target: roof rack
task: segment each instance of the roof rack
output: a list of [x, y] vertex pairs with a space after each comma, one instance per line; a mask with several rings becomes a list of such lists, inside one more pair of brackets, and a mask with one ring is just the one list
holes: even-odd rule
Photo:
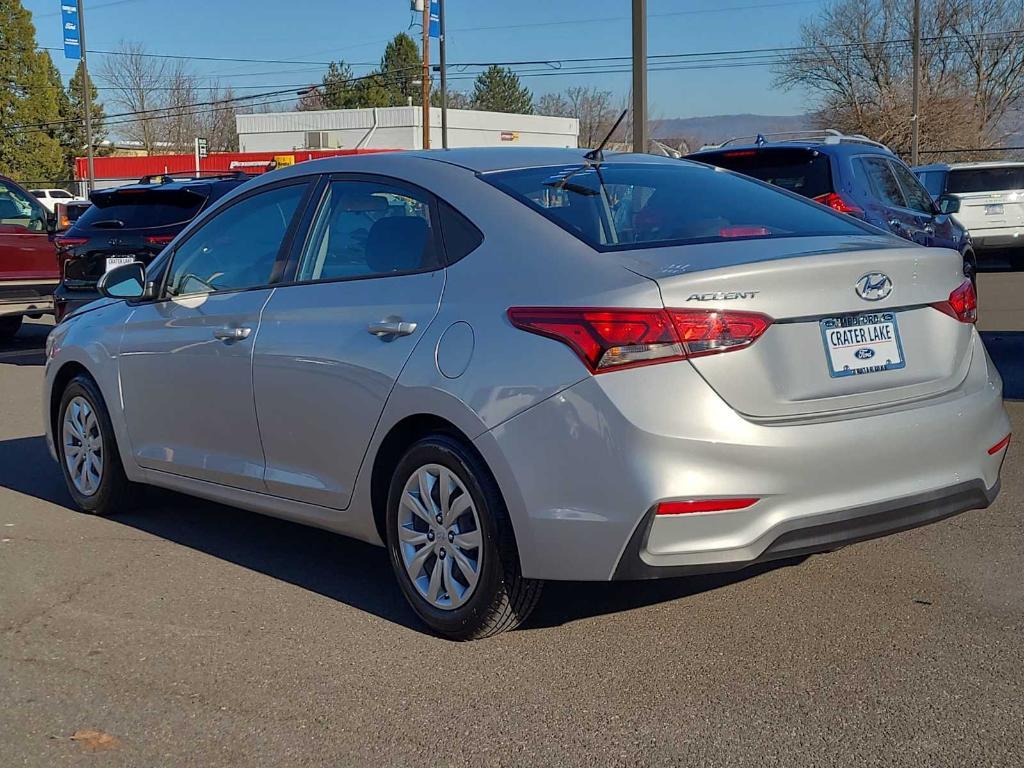
[[249, 178], [250, 174], [237, 170], [235, 171], [220, 171], [196, 175], [192, 172], [178, 172], [149, 174], [141, 178], [137, 183], [141, 185], [151, 185], [175, 182], [221, 179]]
[[718, 149], [743, 139], [754, 139], [753, 143], [760, 145], [767, 144], [771, 138], [780, 143], [819, 141], [825, 144], [856, 143], [878, 147], [890, 151], [888, 147], [861, 134], [845, 134], [835, 129], [825, 129], [821, 130], [791, 131], [738, 136], [730, 138], [718, 144], [703, 145], [700, 149]]

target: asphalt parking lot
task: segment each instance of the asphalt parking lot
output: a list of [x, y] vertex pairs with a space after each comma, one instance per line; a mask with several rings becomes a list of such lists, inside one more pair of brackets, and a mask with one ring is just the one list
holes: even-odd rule
[[[142, 511], [105, 520], [76, 513], [41, 437], [39, 395], [45, 323], [32, 323], [0, 359], [0, 764], [38, 766], [558, 765], [1021, 766], [1024, 753], [1024, 455], [1012, 445], [1003, 472], [1003, 493], [992, 507], [914, 531], [752, 573], [647, 583], [550, 585], [526, 627], [487, 641], [459, 645], [425, 634], [393, 582], [384, 551], [326, 533], [166, 493]], [[982, 329], [1012, 398], [1024, 398], [1024, 272], [981, 275]], [[1024, 402], [1008, 402], [1015, 433], [1024, 435]]]

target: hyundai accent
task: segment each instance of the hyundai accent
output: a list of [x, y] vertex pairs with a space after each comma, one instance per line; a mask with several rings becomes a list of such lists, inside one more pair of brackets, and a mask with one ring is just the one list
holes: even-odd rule
[[722, 169], [663, 158], [523, 148], [382, 154], [301, 163], [240, 186], [198, 217], [149, 265], [116, 266], [99, 281], [104, 298], [71, 314], [48, 339], [44, 403], [48, 439], [75, 501], [85, 511], [106, 515], [131, 505], [140, 485], [161, 486], [385, 545], [402, 591], [417, 614], [436, 632], [457, 639], [479, 638], [517, 626], [533, 609], [545, 580], [642, 579], [745, 568], [753, 563], [829, 550], [988, 505], [995, 497], [1010, 431], [999, 379], [975, 330], [976, 298], [957, 251], [921, 248], [804, 198]]

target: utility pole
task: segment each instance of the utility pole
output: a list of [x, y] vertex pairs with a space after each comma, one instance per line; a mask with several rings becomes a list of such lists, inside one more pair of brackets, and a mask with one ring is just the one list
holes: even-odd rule
[[423, 4], [422, 25], [422, 53], [423, 57], [421, 98], [422, 98], [423, 149], [430, 149], [430, 143], [430, 38], [429, 34], [430, 26], [430, 5], [429, 0], [425, 0]]
[[911, 165], [916, 167], [919, 163], [919, 111], [921, 64], [920, 59], [921, 33], [921, 5], [920, 0], [914, 0], [913, 19], [913, 34], [912, 63], [913, 70], [912, 83], [911, 148]]
[[88, 191], [92, 192], [95, 186], [94, 154], [91, 121], [91, 80], [88, 72], [83, 0], [77, 0], [78, 26], [79, 38], [81, 50], [82, 82], [82, 98], [87, 149], [87, 181]]
[[445, 24], [445, 0], [438, 0], [439, 46], [440, 68], [441, 108], [442, 148], [448, 149], [448, 125], [447, 102], [448, 98], [446, 74], [446, 47]]
[[632, 63], [633, 71], [632, 104], [633, 113], [632, 118], [633, 151], [644, 153], [647, 148], [647, 23], [646, 0], [632, 0]]

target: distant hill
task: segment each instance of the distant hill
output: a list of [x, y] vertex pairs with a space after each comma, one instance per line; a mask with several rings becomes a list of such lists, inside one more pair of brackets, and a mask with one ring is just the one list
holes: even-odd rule
[[691, 150], [696, 150], [703, 144], [716, 143], [735, 136], [753, 136], [759, 133], [774, 133], [813, 129], [812, 115], [775, 115], [733, 114], [688, 118], [671, 118], [657, 121], [653, 129], [654, 137], [662, 140], [684, 138], [691, 144]]

